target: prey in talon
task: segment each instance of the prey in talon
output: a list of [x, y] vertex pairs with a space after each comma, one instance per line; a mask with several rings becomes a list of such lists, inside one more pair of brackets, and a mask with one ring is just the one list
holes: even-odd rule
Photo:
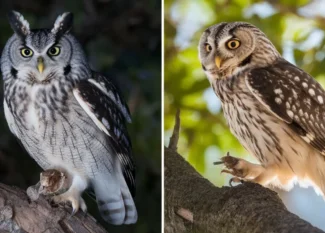
[[48, 199], [56, 204], [65, 203], [70, 203], [72, 207], [72, 211], [71, 216], [72, 216], [77, 212], [79, 208], [85, 213], [87, 213], [87, 208], [85, 203], [81, 196], [78, 196], [78, 193], [71, 192], [74, 189], [70, 189], [72, 182], [71, 176], [65, 171], [61, 171], [57, 168], [58, 169], [49, 169], [44, 171], [40, 173], [40, 179], [38, 183], [34, 186], [30, 186], [27, 190], [27, 194], [32, 201], [36, 201], [39, 197], [41, 195], [48, 197]]
[[40, 182], [39, 194], [50, 196], [51, 201], [57, 204], [62, 203], [70, 203], [72, 208], [71, 217], [80, 209], [85, 213], [87, 213], [87, 207], [84, 200], [81, 196], [81, 193], [76, 192], [72, 191], [75, 189], [70, 189], [72, 182], [71, 176], [66, 172], [59, 171], [55, 169], [50, 169], [41, 173], [40, 178]]

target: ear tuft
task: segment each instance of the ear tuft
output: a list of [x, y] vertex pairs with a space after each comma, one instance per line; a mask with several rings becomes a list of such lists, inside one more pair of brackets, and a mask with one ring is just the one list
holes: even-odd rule
[[73, 14], [69, 12], [66, 12], [61, 15], [57, 17], [56, 21], [55, 21], [53, 29], [51, 31], [57, 38], [61, 37], [63, 34], [67, 33], [71, 30], [73, 22]]
[[27, 20], [25, 20], [23, 16], [18, 12], [14, 11], [10, 11], [8, 15], [9, 22], [11, 26], [11, 27], [14, 31], [17, 34], [21, 37], [25, 38], [30, 32], [29, 24]]

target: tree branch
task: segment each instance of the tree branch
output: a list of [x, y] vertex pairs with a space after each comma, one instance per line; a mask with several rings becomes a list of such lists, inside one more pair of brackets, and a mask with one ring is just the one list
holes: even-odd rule
[[220, 188], [215, 186], [202, 176], [174, 150], [169, 148], [165, 148], [165, 233], [197, 232], [212, 233], [223, 233], [236, 232], [240, 233], [255, 232], [293, 232], [298, 233], [303, 232], [310, 233], [323, 232], [309, 223], [301, 219], [288, 211], [278, 196], [276, 192], [272, 191], [257, 184], [247, 182], [232, 188], [228, 187], [224, 187]]
[[63, 206], [56, 207], [52, 207], [46, 199], [42, 196], [39, 197], [37, 201], [31, 201], [26, 194], [26, 192], [16, 187], [11, 187], [4, 184], [0, 184], [0, 232], [21, 233], [29, 232], [38, 233], [106, 233], [106, 231], [98, 224], [94, 218], [89, 215], [86, 215], [80, 211], [75, 215], [71, 217], [71, 208], [61, 207]]
[[178, 109], [175, 116], [175, 123], [173, 131], [173, 133], [170, 139], [169, 146], [168, 148], [176, 152], [177, 150], [177, 146], [179, 137], [180, 125], [180, 110]]

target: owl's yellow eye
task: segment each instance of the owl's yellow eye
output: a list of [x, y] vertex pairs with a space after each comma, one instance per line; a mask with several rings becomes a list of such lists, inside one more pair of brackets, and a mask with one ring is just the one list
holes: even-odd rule
[[27, 48], [23, 48], [22, 50], [21, 48], [21, 55], [24, 57], [31, 57], [33, 55], [33, 51], [31, 49]]
[[235, 49], [239, 47], [240, 45], [240, 41], [235, 39], [232, 39], [227, 42], [227, 47], [230, 49]]
[[48, 51], [48, 54], [51, 56], [56, 56], [60, 54], [60, 47], [56, 46], [51, 47]]
[[211, 52], [212, 50], [212, 46], [210, 44], [206, 43], [205, 45], [205, 49], [207, 52]]

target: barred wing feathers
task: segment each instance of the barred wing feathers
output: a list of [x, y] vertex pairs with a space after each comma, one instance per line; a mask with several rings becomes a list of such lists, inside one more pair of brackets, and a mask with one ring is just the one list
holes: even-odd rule
[[128, 108], [115, 85], [107, 78], [98, 73], [93, 72], [92, 78], [81, 82], [73, 91], [74, 95], [78, 102], [89, 116], [94, 122], [98, 128], [107, 134], [110, 145], [116, 153], [121, 163], [124, 177], [133, 197], [135, 194], [135, 168], [132, 156], [132, 146], [128, 134], [126, 126], [126, 122], [132, 122]]

